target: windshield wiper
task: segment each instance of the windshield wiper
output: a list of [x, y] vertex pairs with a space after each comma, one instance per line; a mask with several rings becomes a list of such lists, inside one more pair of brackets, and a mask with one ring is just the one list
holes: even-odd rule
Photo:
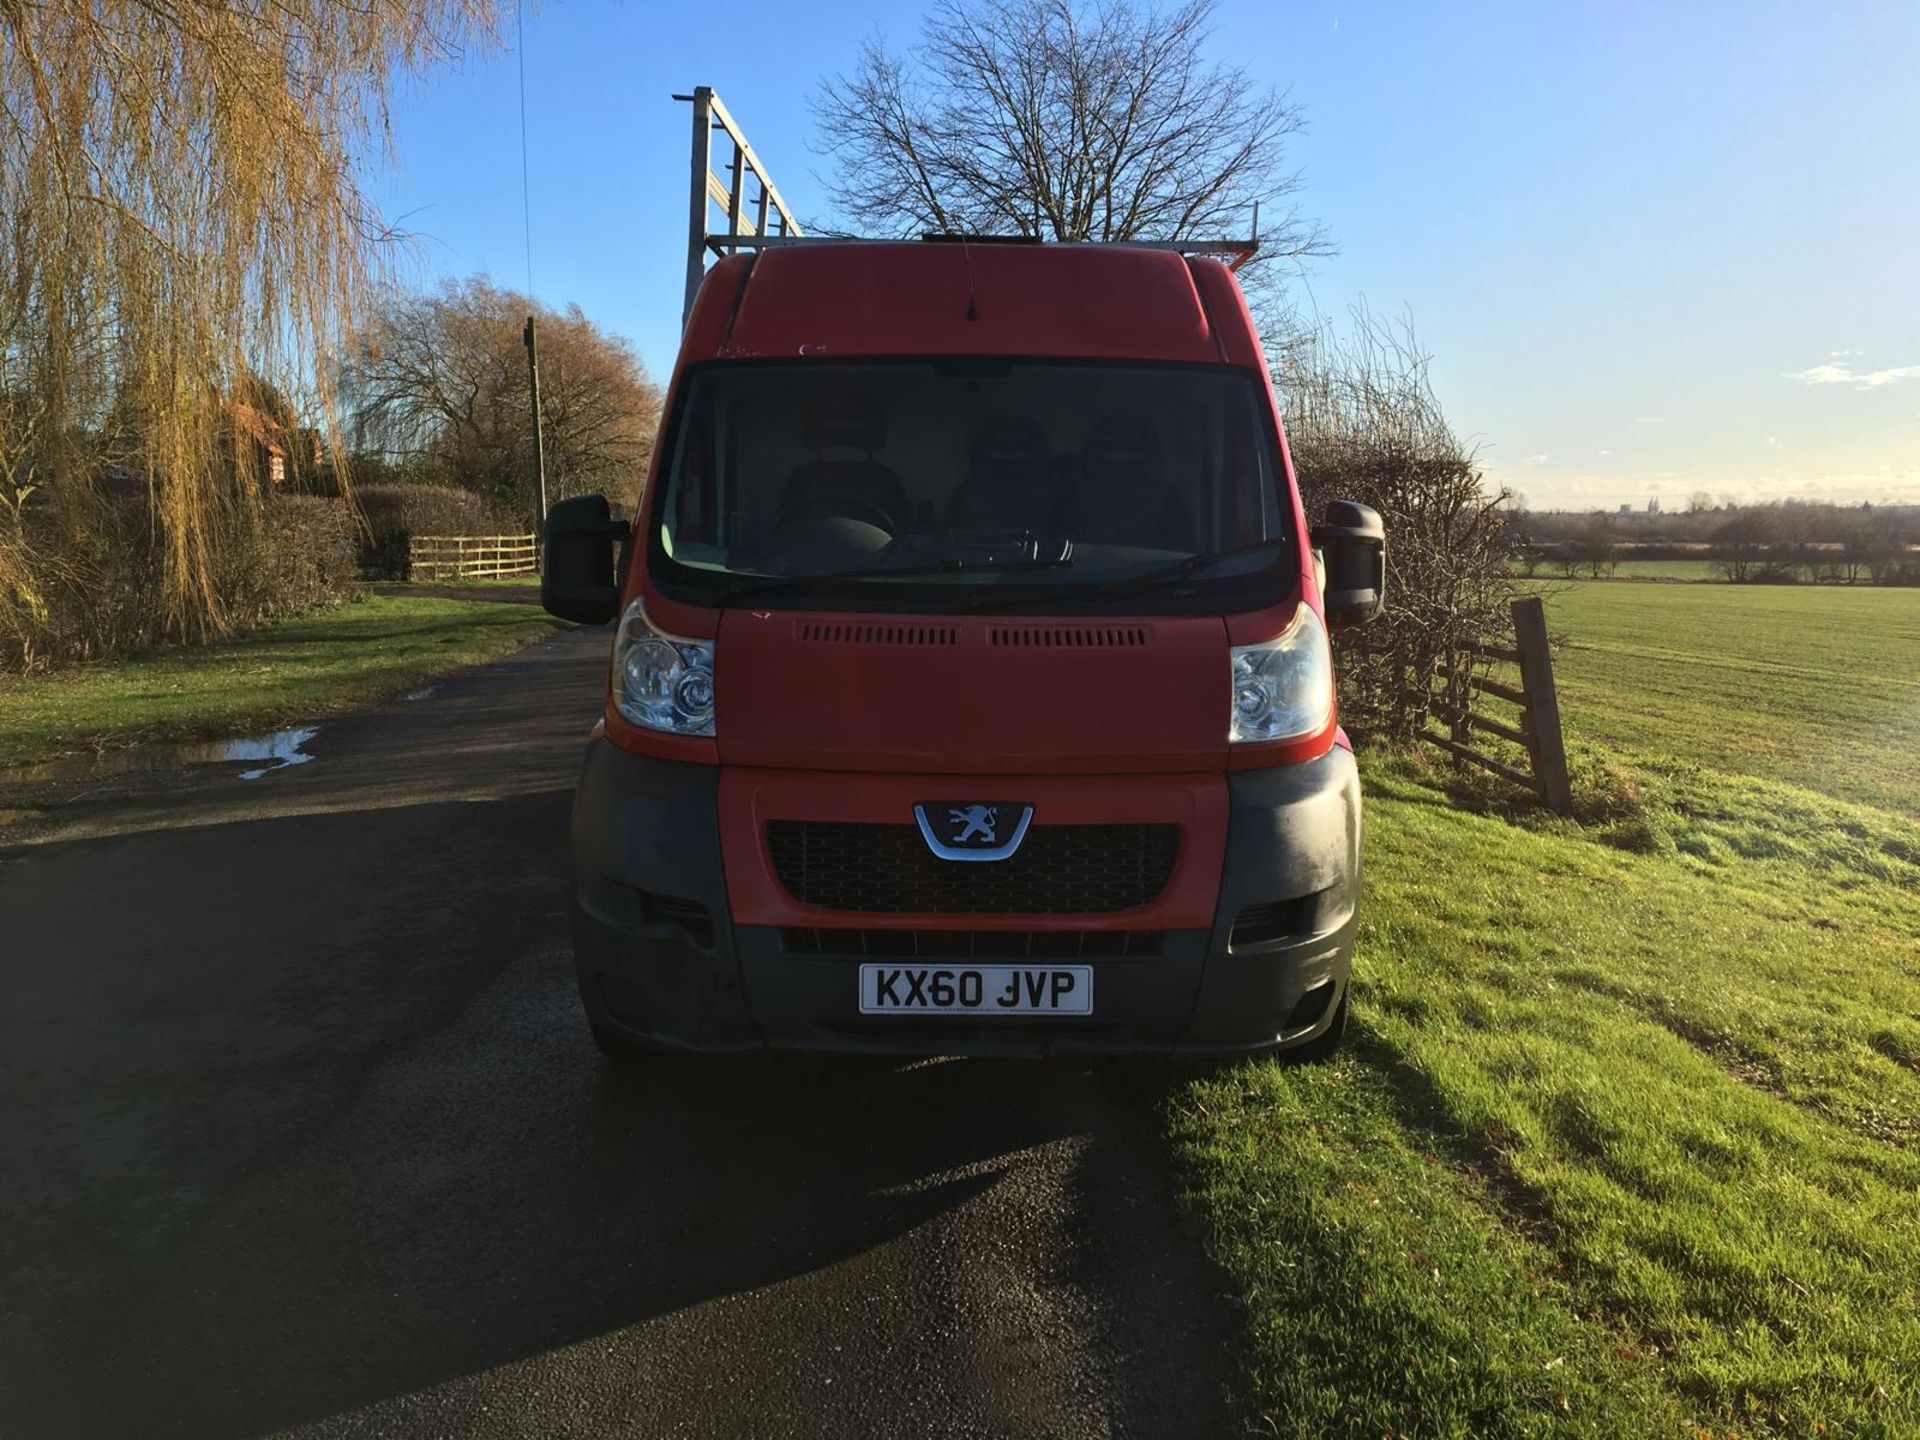
[[1096, 592], [1104, 598], [1127, 595], [1156, 588], [1195, 576], [1225, 561], [1247, 555], [1286, 548], [1291, 544], [1290, 537], [1271, 537], [1253, 543], [1209, 554], [1194, 555], [1161, 568], [1116, 581]]
[[[1092, 599], [1115, 599], [1146, 592], [1190, 578], [1228, 560], [1265, 551], [1279, 551], [1291, 546], [1290, 536], [1270, 538], [1218, 552], [1190, 556], [1165, 566], [1096, 586], [1071, 590], [1066, 597], [1077, 603]], [[1061, 597], [1046, 593], [1031, 594], [988, 600], [973, 608], [982, 609], [1024, 604]]]
[[812, 575], [758, 580], [726, 590], [718, 598], [723, 607], [747, 596], [801, 592], [815, 586], [874, 578], [912, 577], [969, 572], [1020, 572], [1072, 568], [1071, 558], [1024, 558], [1001, 560], [976, 560], [953, 558], [911, 566], [876, 566]]

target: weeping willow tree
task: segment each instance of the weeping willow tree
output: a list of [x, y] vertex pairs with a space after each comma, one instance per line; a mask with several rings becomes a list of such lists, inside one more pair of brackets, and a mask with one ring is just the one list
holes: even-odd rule
[[383, 139], [394, 82], [495, 36], [495, 0], [0, 0], [0, 597], [18, 629], [44, 616], [62, 569], [96, 529], [102, 477], [145, 486], [144, 526], [155, 572], [158, 633], [186, 641], [222, 631], [229, 619], [221, 582], [222, 548], [259, 524], [258, 486], [246, 483], [245, 388], [250, 376], [306, 397], [320, 416], [331, 411], [319, 355], [335, 348], [388, 261], [391, 237], [360, 188], [356, 170]]

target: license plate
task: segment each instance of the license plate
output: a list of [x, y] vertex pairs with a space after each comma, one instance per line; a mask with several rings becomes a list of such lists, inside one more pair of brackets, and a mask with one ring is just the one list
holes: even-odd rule
[[863, 1015], [906, 1012], [967, 1015], [1020, 1014], [1088, 1015], [1092, 1012], [1092, 968], [1084, 966], [973, 965], [946, 967], [911, 965], [864, 964], [860, 968], [859, 1010]]

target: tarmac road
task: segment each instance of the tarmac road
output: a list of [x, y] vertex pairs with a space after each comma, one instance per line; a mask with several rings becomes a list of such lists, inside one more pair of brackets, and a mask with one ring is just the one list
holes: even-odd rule
[[0, 806], [47, 807], [29, 831], [0, 832], [0, 1438], [194, 1436], [1206, 1435], [1222, 1429], [1229, 1309], [1174, 1206], [1153, 1112], [1166, 1078], [1155, 1066], [794, 1059], [665, 1064], [632, 1077], [606, 1068], [584, 1033], [566, 947], [565, 827], [573, 772], [604, 674], [606, 631], [572, 631], [447, 683], [428, 696], [325, 724], [306, 748], [313, 761], [241, 782], [238, 766], [199, 765], [55, 787], [0, 787]]

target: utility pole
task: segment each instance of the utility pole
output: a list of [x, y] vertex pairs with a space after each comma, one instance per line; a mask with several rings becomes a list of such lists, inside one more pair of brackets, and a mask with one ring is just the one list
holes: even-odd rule
[[548, 507], [539, 376], [534, 318], [530, 314], [526, 321], [523, 335], [528, 358], [531, 402], [534, 466], [538, 490], [540, 524], [538, 528], [543, 537]]

